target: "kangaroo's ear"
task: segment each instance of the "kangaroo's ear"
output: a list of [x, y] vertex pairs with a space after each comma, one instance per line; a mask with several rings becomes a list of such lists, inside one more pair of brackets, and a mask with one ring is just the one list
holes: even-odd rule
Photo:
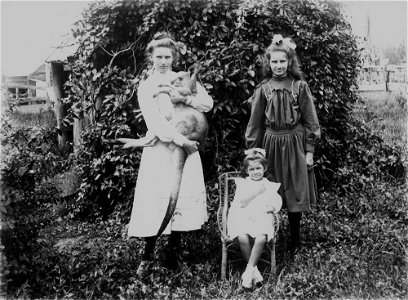
[[201, 67], [202, 67], [200, 63], [195, 63], [194, 66], [194, 73], [197, 74], [201, 71]]
[[195, 64], [191, 65], [188, 69], [188, 73], [191, 75], [193, 72], [194, 74], [195, 68]]

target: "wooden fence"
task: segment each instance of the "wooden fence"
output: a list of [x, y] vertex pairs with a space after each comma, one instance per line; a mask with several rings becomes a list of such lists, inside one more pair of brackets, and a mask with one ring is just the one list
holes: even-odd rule
[[407, 81], [407, 75], [406, 73], [407, 69], [405, 65], [388, 65], [384, 66], [372, 65], [366, 65], [362, 67], [359, 78], [359, 91], [401, 91], [406, 93], [408, 88]]
[[39, 104], [43, 104], [47, 103], [48, 99], [44, 97], [28, 97], [24, 98], [16, 98], [18, 99], [8, 98], [7, 100], [8, 104], [25, 105]]

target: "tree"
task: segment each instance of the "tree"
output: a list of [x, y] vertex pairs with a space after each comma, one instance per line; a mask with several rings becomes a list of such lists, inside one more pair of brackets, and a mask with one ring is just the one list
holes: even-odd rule
[[384, 57], [384, 58], [388, 59], [388, 63], [391, 64], [400, 64], [406, 62], [406, 47], [404, 42], [403, 42], [398, 46], [390, 46], [383, 49]]

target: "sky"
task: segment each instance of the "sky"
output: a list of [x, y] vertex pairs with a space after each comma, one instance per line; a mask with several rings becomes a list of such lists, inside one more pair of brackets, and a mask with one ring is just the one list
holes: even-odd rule
[[403, 41], [407, 42], [407, 1], [402, 0], [398, 1], [340, 1], [344, 3], [346, 15], [352, 27], [355, 34], [362, 37], [366, 32], [367, 16], [369, 16], [370, 22], [370, 32], [373, 43], [379, 47], [383, 47], [399, 45]]
[[7, 1], [1, 0], [1, 73], [8, 76], [27, 75], [35, 71], [54, 50], [58, 46], [64, 41], [71, 36], [70, 32], [74, 22], [80, 19], [82, 11], [89, 3], [85, 1]]
[[[62, 41], [69, 37], [73, 22], [81, 18], [81, 13], [88, 4], [85, 0], [57, 1], [8, 1], [0, 0], [1, 14], [1, 59], [0, 63], [1, 73], [7, 76], [28, 75], [37, 69]], [[381, 47], [389, 45], [399, 45], [403, 40], [407, 41], [407, 1], [402, 0], [396, 1], [355, 1], [341, 0], [345, 4], [346, 14], [356, 35], [364, 35], [368, 15], [370, 16], [371, 30], [373, 43]]]

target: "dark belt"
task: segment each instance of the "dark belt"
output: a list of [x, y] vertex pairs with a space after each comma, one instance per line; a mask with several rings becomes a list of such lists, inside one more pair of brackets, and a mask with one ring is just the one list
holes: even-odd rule
[[280, 129], [272, 128], [267, 127], [266, 130], [273, 134], [286, 134], [297, 131], [302, 130], [303, 132], [304, 128], [302, 124], [297, 124], [297, 125], [290, 128], [284, 128]]

